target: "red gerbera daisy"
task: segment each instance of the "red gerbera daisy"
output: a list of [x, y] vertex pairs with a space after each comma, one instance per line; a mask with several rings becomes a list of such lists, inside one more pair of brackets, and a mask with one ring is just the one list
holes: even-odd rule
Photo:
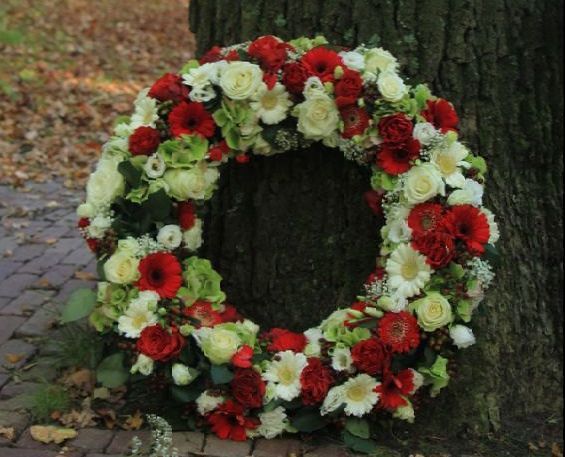
[[377, 156], [377, 163], [379, 167], [387, 173], [393, 175], [398, 175], [407, 172], [412, 166], [411, 162], [419, 156], [420, 150], [420, 141], [413, 139], [399, 146], [387, 144], [388, 143], [382, 144]]
[[243, 406], [231, 400], [227, 400], [224, 404], [219, 406], [214, 412], [209, 415], [208, 420], [212, 430], [220, 439], [230, 439], [234, 441], [245, 441], [247, 438], [247, 430], [254, 430], [260, 425], [260, 421], [256, 418], [248, 417], [244, 415], [245, 410]]
[[379, 405], [381, 407], [388, 410], [395, 410], [408, 404], [406, 397], [412, 393], [415, 387], [414, 382], [414, 376], [412, 370], [406, 369], [395, 375], [389, 372], [385, 375], [381, 383], [375, 388], [375, 392], [380, 394]]
[[333, 81], [334, 77], [334, 71], [337, 66], [342, 64], [342, 58], [335, 52], [323, 47], [317, 47], [305, 53], [301, 60], [302, 63], [311, 76], [318, 76], [322, 82], [326, 82]]
[[424, 118], [438, 129], [439, 129], [444, 133], [451, 130], [456, 131], [458, 130], [459, 118], [452, 104], [446, 100], [441, 98], [434, 101], [429, 100], [427, 103], [427, 109], [421, 113]]
[[192, 102], [182, 102], [173, 108], [168, 117], [171, 133], [175, 138], [183, 134], [198, 134], [207, 138], [213, 136], [215, 131], [215, 123], [211, 115], [206, 110], [202, 103]]
[[490, 229], [486, 215], [477, 208], [470, 204], [453, 206], [444, 218], [444, 227], [456, 238], [464, 241], [469, 252], [473, 255], [480, 255], [484, 253], [484, 246], [488, 243], [490, 236]]
[[180, 263], [174, 255], [164, 252], [158, 252], [149, 255], [142, 259], [138, 267], [141, 277], [136, 286], [141, 290], [151, 290], [157, 292], [161, 298], [174, 298], [181, 285], [182, 279], [182, 269]]
[[342, 133], [342, 138], [351, 138], [356, 135], [361, 135], [367, 128], [369, 124], [369, 116], [365, 109], [353, 105], [343, 108], [340, 112], [341, 116], [344, 122], [344, 130]]
[[183, 309], [183, 314], [187, 317], [194, 319], [198, 321], [197, 327], [212, 327], [223, 322], [222, 316], [219, 312], [214, 310], [210, 302], [203, 300], [198, 300], [189, 307]]
[[379, 321], [378, 333], [381, 340], [394, 352], [401, 353], [408, 352], [418, 346], [420, 342], [420, 336], [418, 323], [416, 318], [411, 314], [405, 311], [402, 311], [397, 313], [387, 312]]
[[407, 220], [408, 225], [413, 231], [414, 235], [418, 235], [437, 230], [440, 226], [443, 219], [444, 211], [444, 207], [438, 203], [422, 203], [417, 205], [411, 210]]

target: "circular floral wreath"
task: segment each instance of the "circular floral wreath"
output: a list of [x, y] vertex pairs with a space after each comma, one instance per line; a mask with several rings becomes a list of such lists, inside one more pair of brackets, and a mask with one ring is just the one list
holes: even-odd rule
[[[352, 49], [331, 47], [323, 37], [301, 38], [288, 42], [267, 35], [250, 42], [211, 50], [198, 61], [190, 60], [178, 74], [166, 74], [137, 96], [133, 116], [119, 122], [87, 184], [87, 199], [78, 209], [80, 230], [99, 259], [101, 281], [89, 320], [99, 332], [117, 334], [119, 352], [102, 362], [115, 374], [123, 364], [134, 377], [161, 377], [176, 400], [187, 405], [193, 426], [208, 428], [222, 439], [272, 438], [286, 432], [309, 432], [340, 423], [346, 443], [359, 450], [370, 448], [371, 420], [386, 415], [412, 423], [415, 409], [423, 395], [436, 396], [450, 379], [450, 362], [457, 350], [472, 345], [476, 339], [467, 324], [494, 277], [489, 261], [499, 234], [492, 212], [482, 206], [485, 162], [458, 140], [458, 116], [449, 101], [432, 96], [426, 85], [407, 86], [398, 74], [398, 62], [387, 50], [362, 46]], [[243, 165], [255, 155], [271, 155], [305, 147], [317, 142], [341, 150], [346, 158], [372, 169], [371, 188], [364, 196], [371, 210], [383, 217], [382, 242], [374, 270], [349, 308], [336, 310], [318, 326], [299, 334], [278, 327], [265, 332], [227, 303], [220, 286], [221, 278], [208, 260], [194, 255], [202, 243], [202, 224], [197, 207], [213, 195], [219, 176], [219, 166], [232, 158]], [[114, 385], [106, 370], [102, 380]]]

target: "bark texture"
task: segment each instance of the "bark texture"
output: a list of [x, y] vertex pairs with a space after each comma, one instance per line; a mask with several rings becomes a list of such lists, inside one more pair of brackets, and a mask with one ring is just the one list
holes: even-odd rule
[[[330, 41], [345, 45], [364, 43], [386, 47], [402, 62], [404, 75], [413, 83], [427, 82], [435, 93], [453, 101], [461, 116], [463, 138], [474, 150], [487, 158], [490, 168], [486, 204], [497, 214], [503, 232], [498, 246], [502, 256], [495, 284], [474, 323], [479, 344], [463, 354], [459, 379], [419, 416], [417, 430], [454, 433], [465, 426], [484, 432], [512, 418], [534, 413], [562, 415], [562, 384], [563, 322], [562, 205], [563, 138], [561, 129], [563, 108], [562, 5], [558, 0], [409, 0], [397, 1], [375, 0], [190, 0], [190, 27], [196, 34], [200, 53], [214, 44], [228, 45], [270, 33], [286, 38], [323, 33]], [[332, 151], [319, 148], [265, 159], [255, 159], [248, 165], [231, 164], [224, 169], [220, 191], [209, 207], [213, 216], [207, 226], [207, 253], [225, 278], [224, 285], [230, 299], [264, 326], [289, 324], [298, 329], [314, 324], [338, 305], [351, 302], [371, 266], [379, 244], [374, 224], [360, 197], [368, 185], [367, 174]]]

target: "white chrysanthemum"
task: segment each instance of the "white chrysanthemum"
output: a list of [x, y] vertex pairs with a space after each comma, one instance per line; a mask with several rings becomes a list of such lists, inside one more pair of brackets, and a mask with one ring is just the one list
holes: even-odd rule
[[157, 100], [147, 96], [138, 98], [135, 103], [135, 111], [131, 118], [130, 126], [135, 128], [142, 126], [156, 127], [156, 122], [159, 118], [157, 108]]
[[162, 227], [159, 231], [157, 237], [157, 241], [163, 245], [167, 249], [173, 250], [180, 246], [183, 236], [181, 230], [179, 226], [175, 224], [170, 224]]
[[285, 431], [288, 421], [286, 413], [283, 407], [280, 406], [271, 411], [259, 414], [259, 419], [261, 423], [257, 430], [260, 435], [267, 439], [272, 439], [280, 435]]
[[161, 156], [156, 153], [148, 158], [144, 166], [144, 170], [147, 176], [154, 179], [159, 178], [163, 175], [166, 170], [166, 165], [164, 161]]
[[344, 414], [351, 416], [362, 417], [371, 412], [381, 396], [375, 392], [375, 388], [380, 384], [373, 378], [366, 374], [362, 374], [350, 379], [342, 385], [330, 389], [321, 409], [321, 414], [324, 415], [339, 408], [341, 405], [345, 404]]
[[97, 166], [95, 171], [90, 176], [86, 188], [86, 202], [90, 204], [95, 208], [103, 207], [111, 204], [115, 198], [123, 194], [125, 187], [125, 182], [124, 178], [118, 169], [119, 160], [108, 158], [100, 161]]
[[271, 125], [279, 123], [287, 117], [288, 108], [293, 105], [283, 84], [277, 83], [270, 91], [265, 83], [262, 83], [253, 98], [253, 100], [250, 104], [256, 115], [266, 124]]
[[157, 323], [158, 317], [155, 313], [159, 299], [159, 295], [152, 291], [141, 291], [136, 299], [132, 300], [124, 314], [118, 318], [118, 331], [128, 338], [139, 338], [142, 330], [151, 325]]
[[344, 371], [351, 371], [353, 366], [353, 361], [350, 349], [346, 347], [340, 348], [336, 347], [333, 352], [332, 357], [332, 367], [334, 370], [339, 372]]
[[308, 342], [303, 352], [308, 357], [319, 357], [321, 353], [321, 346], [320, 341], [323, 337], [322, 331], [318, 328], [311, 328], [304, 332]]
[[186, 85], [191, 86], [191, 88], [203, 88], [211, 84], [212, 75], [215, 71], [215, 67], [210, 63], [206, 63], [198, 67], [192, 68], [186, 73], [182, 75], [183, 83]]
[[299, 396], [301, 387], [300, 376], [307, 363], [307, 359], [305, 355], [301, 353], [295, 353], [291, 351], [284, 351], [276, 354], [275, 360], [270, 363], [263, 375], [263, 379], [275, 385], [275, 393], [276, 397], [286, 401], [290, 401]]
[[481, 211], [486, 215], [489, 226], [489, 230], [490, 234], [489, 241], [490, 244], [494, 244], [498, 241], [500, 237], [500, 233], [498, 225], [495, 220], [495, 215], [487, 208], [481, 208]]
[[95, 208], [92, 204], [88, 203], [83, 203], [78, 206], [76, 213], [77, 211], [77, 216], [80, 218], [90, 218], [94, 217], [96, 212]]
[[397, 295], [409, 298], [418, 294], [430, 279], [431, 273], [431, 269], [426, 261], [426, 257], [416, 251], [409, 244], [400, 244], [391, 255], [386, 264], [386, 269], [388, 276], [388, 284], [390, 288], [394, 290]]
[[439, 148], [432, 150], [431, 155], [431, 162], [436, 164], [439, 169], [442, 176], [448, 185], [455, 188], [462, 188], [465, 183], [465, 178], [462, 172], [461, 168], [467, 168], [471, 165], [464, 160], [468, 155], [470, 151], [461, 143], [456, 141], [447, 147]]
[[455, 325], [450, 328], [450, 336], [453, 341], [454, 345], [461, 349], [469, 347], [476, 343], [476, 339], [471, 328], [463, 325]]
[[379, 307], [386, 311], [397, 313], [405, 310], [408, 305], [408, 301], [406, 297], [396, 292], [389, 295], [384, 295], [379, 298], [377, 304], [378, 302]]
[[415, 125], [413, 130], [413, 134], [414, 138], [418, 140], [422, 145], [426, 146], [430, 144], [439, 134], [438, 130], [434, 126], [434, 125], [428, 122], [420, 122]]
[[203, 224], [201, 219], [196, 219], [194, 225], [190, 229], [185, 231], [182, 236], [182, 239], [186, 247], [191, 251], [195, 251], [200, 248], [203, 242], [202, 237], [202, 226]]
[[348, 68], [359, 71], [363, 71], [365, 67], [365, 57], [357, 51], [343, 51], [338, 54], [342, 57], [343, 62]]
[[135, 364], [131, 367], [130, 372], [131, 374], [140, 373], [146, 376], [150, 375], [153, 371], [154, 367], [154, 360], [149, 357], [143, 354], [139, 354]]
[[204, 391], [196, 400], [197, 410], [200, 415], [205, 415], [213, 411], [224, 402], [224, 396], [215, 396], [210, 394], [209, 391]]
[[476, 206], [481, 206], [483, 197], [484, 189], [483, 185], [472, 179], [466, 179], [462, 188], [455, 190], [448, 196], [447, 202], [450, 206], [465, 204], [470, 204]]

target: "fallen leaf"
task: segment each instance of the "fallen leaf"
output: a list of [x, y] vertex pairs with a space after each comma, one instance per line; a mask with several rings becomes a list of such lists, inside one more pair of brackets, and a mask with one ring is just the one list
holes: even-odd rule
[[11, 364], [15, 364], [19, 362], [25, 358], [25, 355], [23, 354], [18, 354], [8, 353], [6, 354], [5, 355], [5, 359], [7, 362]]
[[36, 441], [41, 442], [46, 444], [53, 443], [60, 444], [66, 440], [70, 439], [75, 438], [78, 434], [76, 430], [70, 428], [66, 428], [51, 426], [34, 425], [30, 427], [30, 433], [32, 438]]
[[15, 429], [12, 427], [0, 427], [0, 437], [2, 437], [8, 440], [9, 441], [13, 441], [15, 437]]
[[107, 429], [113, 429], [116, 425], [117, 419], [115, 410], [114, 410], [110, 408], [101, 408], [96, 410], [96, 413], [102, 418]]
[[552, 457], [563, 457], [563, 453], [562, 449], [559, 444], [555, 443], [552, 443], [551, 452], [552, 450]]
[[143, 424], [143, 422], [144, 422], [142, 413], [138, 410], [132, 415], [127, 416], [125, 420], [122, 425], [123, 430], [139, 430]]
[[110, 398], [110, 392], [108, 388], [104, 387], [97, 387], [99, 388], [95, 388], [92, 397], [94, 399], [106, 400]]
[[89, 272], [83, 271], [76, 271], [74, 275], [76, 279], [85, 280], [96, 280], [97, 278], [98, 277], [94, 274]]
[[58, 239], [56, 238], [49, 238], [45, 240], [45, 244], [52, 245], [57, 243], [58, 241]]
[[63, 382], [66, 386], [73, 387], [80, 389], [84, 391], [90, 392], [94, 389], [95, 381], [95, 375], [90, 369], [83, 368], [71, 373], [64, 378]]

